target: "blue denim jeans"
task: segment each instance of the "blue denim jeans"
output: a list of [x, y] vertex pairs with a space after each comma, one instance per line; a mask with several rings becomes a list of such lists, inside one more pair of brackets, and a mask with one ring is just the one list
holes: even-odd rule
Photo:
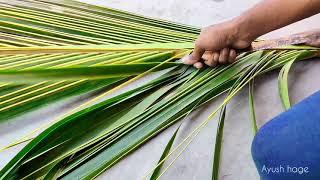
[[320, 90], [318, 92], [305, 99], [288, 110], [279, 115], [262, 126], [254, 138], [251, 149], [254, 162], [262, 180], [320, 180]]

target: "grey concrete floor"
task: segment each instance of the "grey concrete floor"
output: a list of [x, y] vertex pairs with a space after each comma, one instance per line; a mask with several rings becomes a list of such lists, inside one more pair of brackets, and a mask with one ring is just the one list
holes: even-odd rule
[[[112, 7], [129, 11], [152, 17], [159, 18], [201, 27], [224, 21], [236, 16], [259, 1], [257, 0], [240, 0], [236, 1], [228, 0], [154, 0], [150, 1], [140, 0], [82, 0], [83, 2]], [[225, 126], [222, 151], [222, 157], [219, 177], [223, 180], [255, 180], [259, 178], [251, 158], [250, 147], [253, 135], [248, 117], [248, 103], [247, 88], [244, 88], [228, 105], [227, 117]], [[161, 179], [188, 180], [195, 179], [199, 180], [206, 179], [211, 179], [212, 159], [217, 120], [213, 118], [194, 140], [186, 150], [163, 176]], [[104, 173], [97, 179], [141, 179], [157, 162], [166, 144], [176, 128], [176, 124], [159, 135]], [[86, 95], [61, 101], [10, 121], [0, 123], [0, 148], [33, 130], [34, 128], [52, 121], [58, 116], [77, 106], [92, 96]], [[258, 124], [260, 127], [271, 118], [283, 111], [279, 100], [277, 82], [278, 71], [274, 71], [257, 78], [255, 84], [255, 101]], [[294, 65], [289, 76], [289, 89], [292, 102], [296, 103], [320, 89], [320, 59], [312, 61], [299, 62]], [[191, 114], [183, 123], [174, 145], [176, 145], [183, 139], [214, 110], [222, 98], [220, 98]], [[271, 38], [320, 27], [320, 14], [266, 35], [263, 38]], [[0, 153], [0, 169], [25, 145], [25, 143]]]

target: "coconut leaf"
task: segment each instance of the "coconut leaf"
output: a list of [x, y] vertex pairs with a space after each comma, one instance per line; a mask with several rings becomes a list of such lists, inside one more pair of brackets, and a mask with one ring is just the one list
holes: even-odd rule
[[[157, 179], [165, 172], [184, 150], [184, 148], [174, 160], [161, 174], [157, 173], [164, 161], [179, 147], [187, 142], [186, 147], [222, 107], [224, 118], [226, 104], [247, 84], [257, 76], [280, 67], [294, 59], [297, 61], [317, 55], [318, 48], [302, 47], [282, 47], [277, 51], [261, 51], [240, 54], [236, 62], [229, 65], [199, 70], [187, 67], [171, 61], [189, 53], [193, 47], [193, 43], [201, 29], [161, 20], [152, 19], [138, 15], [109, 8], [94, 6], [73, 1], [48, 0], [13, 0], [0, 3], [0, 76], [8, 82], [0, 84], [0, 118], [7, 119], [24, 113], [33, 108], [76, 94], [83, 93], [114, 85], [122, 84], [113, 89], [102, 94], [85, 104], [85, 109], [77, 108], [50, 126], [31, 141], [0, 171], [0, 179], [35, 179], [39, 178], [52, 179], [93, 179], [166, 128], [178, 121], [196, 108], [214, 99], [223, 93], [228, 92], [227, 96], [221, 105], [184, 140], [170, 152], [172, 144], [170, 140], [159, 162], [156, 172]], [[147, 74], [152, 71], [172, 67], [163, 74], [154, 80], [97, 103], [94, 103], [105, 95]], [[217, 139], [215, 149], [215, 163], [219, 162], [221, 139]], [[215, 164], [213, 177], [218, 177], [218, 164]], [[31, 82], [37, 79], [37, 83]]]

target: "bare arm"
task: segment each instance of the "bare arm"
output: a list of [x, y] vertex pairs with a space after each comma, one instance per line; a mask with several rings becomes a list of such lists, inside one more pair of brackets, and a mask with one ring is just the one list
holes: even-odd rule
[[311, 16], [320, 12], [320, 0], [264, 0], [243, 13], [239, 16], [229, 21], [204, 28], [201, 32], [195, 43], [195, 48], [192, 54], [184, 58], [183, 61], [187, 64], [191, 64], [200, 69], [204, 63], [210, 66], [214, 66], [218, 64], [222, 64], [235, 61], [236, 53], [234, 49], [242, 49], [248, 47], [254, 39], [266, 33], [285, 26]]
[[269, 32], [306, 18], [316, 14], [320, 12], [320, 0], [264, 0], [244, 13], [238, 17], [234, 19], [238, 25], [239, 29], [239, 33], [247, 35], [250, 40], [253, 40], [260, 36]]

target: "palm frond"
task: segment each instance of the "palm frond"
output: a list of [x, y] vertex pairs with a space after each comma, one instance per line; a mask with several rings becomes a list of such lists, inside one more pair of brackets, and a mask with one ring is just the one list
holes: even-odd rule
[[285, 64], [316, 56], [319, 50], [318, 48], [295, 46], [279, 47], [274, 50], [259, 51], [240, 54], [234, 64], [199, 70], [181, 64], [177, 59], [191, 52], [194, 41], [200, 30], [193, 27], [161, 20], [153, 19], [130, 13], [109, 8], [94, 6], [74, 1], [54, 0], [13, 0], [1, 2], [0, 9], [0, 86], [0, 120], [6, 120], [25, 113], [30, 110], [66, 97], [112, 87], [120, 87], [152, 71], [167, 69], [159, 77], [142, 85], [97, 103], [93, 103], [83, 109], [78, 108], [57, 121], [37, 136], [18, 153], [0, 172], [0, 179], [34, 179], [38, 178], [51, 179], [90, 179], [96, 177], [160, 132], [189, 114], [193, 110], [227, 92], [227, 96], [220, 106], [175, 148], [171, 148], [175, 133], [157, 165], [154, 177], [159, 178], [164, 172], [160, 173], [160, 168], [165, 160], [180, 147], [195, 138], [197, 134], [222, 107], [223, 111], [215, 147], [213, 179], [217, 179], [225, 110], [227, 103], [246, 85], [255, 77], [285, 65], [283, 72], [285, 82], [290, 66]]

